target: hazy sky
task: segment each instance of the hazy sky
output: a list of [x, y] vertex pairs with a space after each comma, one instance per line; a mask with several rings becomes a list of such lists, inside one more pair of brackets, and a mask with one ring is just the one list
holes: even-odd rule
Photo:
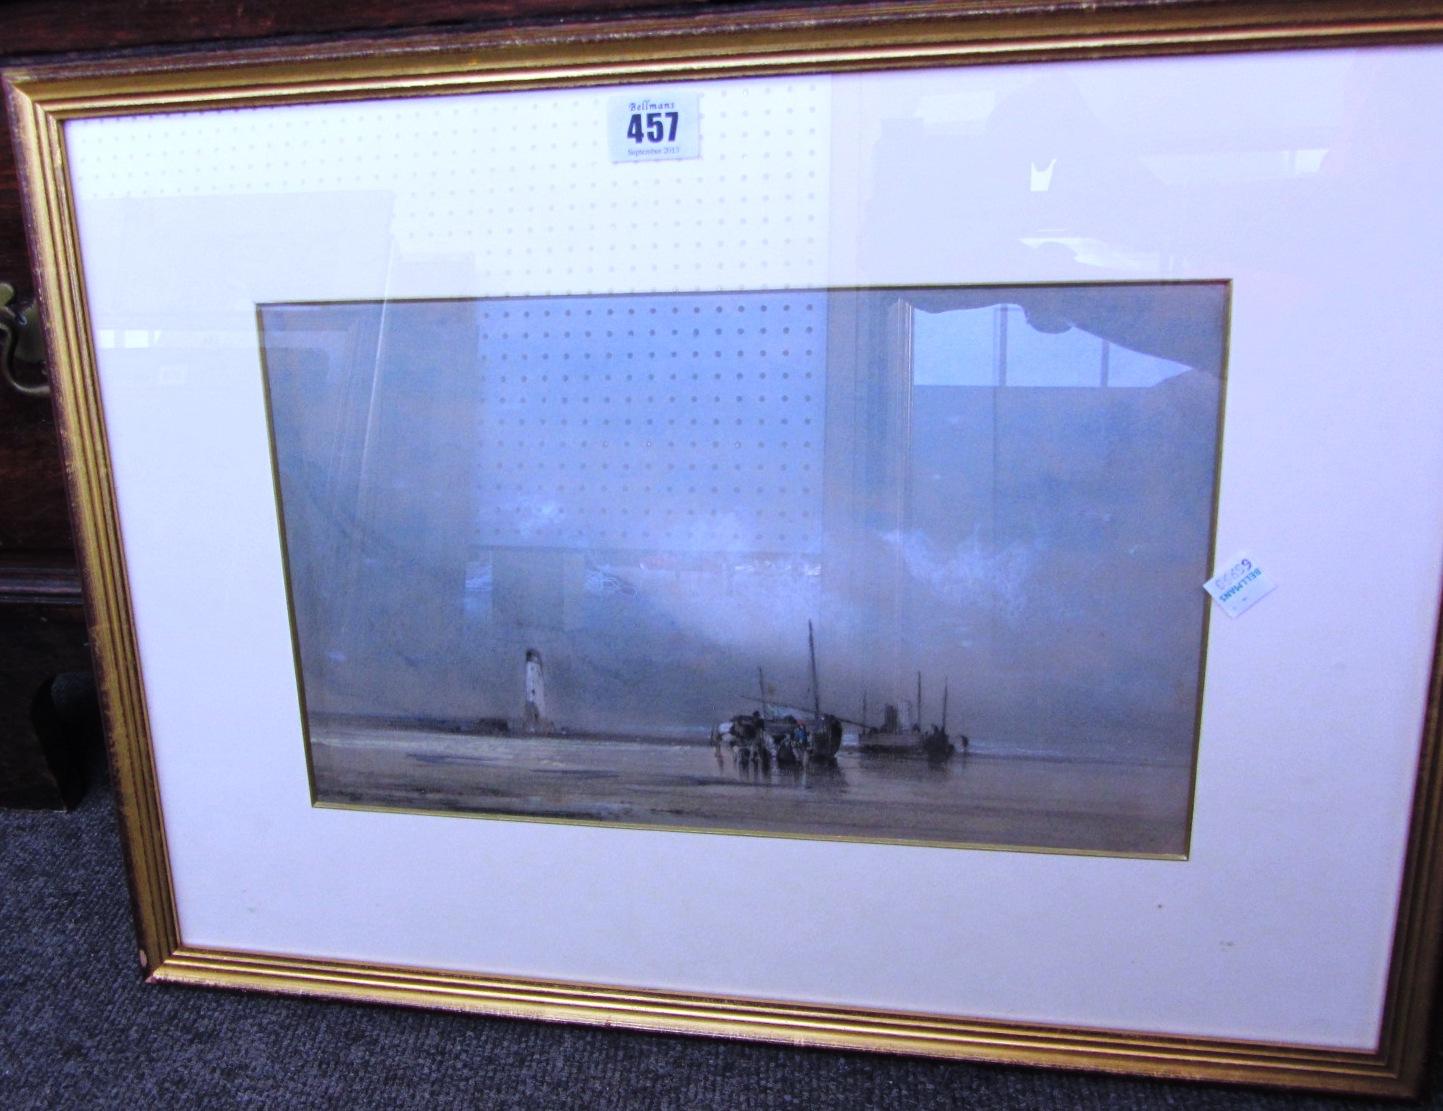
[[[524, 652], [543, 653], [552, 718], [571, 729], [696, 730], [749, 707], [763, 674], [778, 698], [808, 704], [807, 621], [814, 623], [825, 708], [876, 721], [883, 702], [912, 699], [922, 672], [925, 718], [936, 720], [947, 683], [950, 725], [1003, 748], [1115, 753], [1138, 759], [1186, 760], [1192, 748], [1215, 478], [1225, 286], [1155, 285], [1035, 290], [873, 291], [847, 296], [809, 291], [267, 307], [262, 318], [296, 620], [309, 710], [442, 718], [521, 717]], [[901, 306], [910, 327], [906, 350], [878, 323]]]

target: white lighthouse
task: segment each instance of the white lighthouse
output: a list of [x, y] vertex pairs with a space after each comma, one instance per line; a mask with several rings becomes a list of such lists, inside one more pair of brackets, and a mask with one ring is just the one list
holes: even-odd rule
[[525, 704], [523, 728], [529, 732], [542, 732], [550, 729], [550, 723], [546, 711], [544, 670], [541, 655], [536, 649], [527, 649], [525, 657]]

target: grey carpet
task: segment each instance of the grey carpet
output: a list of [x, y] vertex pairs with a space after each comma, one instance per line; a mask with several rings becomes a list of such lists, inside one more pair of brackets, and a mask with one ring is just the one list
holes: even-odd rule
[[[941, 1062], [884, 1055], [802, 1050], [707, 1039], [651, 1035], [141, 983], [136, 963], [110, 793], [102, 778], [73, 814], [0, 812], [0, 1109], [109, 1108], [633, 1108], [641, 1109], [860, 1108], [1190, 1108], [1224, 1111], [1312, 1111], [1398, 1107], [1388, 1103]], [[1435, 1048], [1433, 1097], [1425, 1106], [1443, 1108]]]

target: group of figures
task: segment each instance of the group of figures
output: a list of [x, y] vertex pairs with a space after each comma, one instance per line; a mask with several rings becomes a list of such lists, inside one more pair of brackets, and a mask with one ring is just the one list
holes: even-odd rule
[[724, 752], [729, 750], [739, 770], [758, 769], [766, 773], [775, 760], [778, 767], [795, 767], [817, 762], [834, 760], [842, 742], [843, 728], [841, 720], [829, 714], [814, 722], [803, 722], [791, 714], [778, 718], [767, 718], [756, 710], [750, 714], [736, 715], [713, 729], [712, 739], [720, 762]]

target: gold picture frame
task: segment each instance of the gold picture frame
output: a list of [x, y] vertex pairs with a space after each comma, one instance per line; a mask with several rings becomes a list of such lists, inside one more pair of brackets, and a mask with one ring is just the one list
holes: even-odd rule
[[[1388, 498], [1376, 498], [1380, 448], [1438, 441], [1427, 363], [1354, 397], [1344, 365], [1319, 371], [1327, 387], [1284, 419], [1293, 377], [1229, 393], [1215, 570], [1243, 543], [1282, 569], [1279, 597], [1245, 618], [1214, 617], [1195, 812], [1206, 822], [1186, 859], [1142, 860], [723, 836], [315, 809], [301, 751], [282, 768], [267, 763], [268, 737], [301, 735], [270, 451], [253, 330], [257, 298], [224, 272], [276, 265], [211, 252], [219, 208], [187, 209], [188, 198], [221, 196], [210, 174], [237, 133], [261, 149], [276, 111], [315, 114], [288, 142], [328, 132], [337, 112], [395, 111], [379, 160], [442, 156], [405, 141], [408, 126], [464, 97], [509, 109], [508, 95], [613, 95], [628, 87], [781, 89], [787, 81], [858, 79], [826, 103], [865, 104], [886, 75], [1049, 74], [1132, 64], [1144, 95], [1184, 63], [1202, 75], [1191, 90], [1224, 88], [1216, 66], [1271, 65], [1257, 89], [1290, 79], [1287, 66], [1360, 59], [1372, 85], [1340, 73], [1336, 95], [1272, 149], [1238, 151], [1224, 140], [1234, 117], [1196, 125], [1231, 161], [1203, 148], [1152, 151], [1150, 173], [1215, 186], [1312, 181], [1343, 134], [1373, 136], [1363, 101], [1401, 108], [1412, 61], [1443, 45], [1443, 3], [1388, 4], [1060, 5], [909, 3], [797, 8], [37, 66], [4, 74], [21, 164], [130, 877], [142, 968], [151, 979], [800, 1044], [1380, 1095], [1415, 1093], [1423, 1075], [1440, 918], [1437, 611], [1442, 540], [1432, 455], [1421, 454]], [[318, 228], [295, 255], [337, 257], [336, 299], [358, 300], [371, 272], [396, 299], [444, 295], [440, 250], [416, 277], [384, 247], [352, 247], [345, 229], [394, 220], [395, 197], [357, 188], [338, 216], [329, 172], [293, 160], [237, 189], [292, 229]], [[1346, 259], [1262, 226], [1247, 265], [1265, 275], [1237, 293], [1230, 355], [1260, 366], [1294, 336], [1277, 321], [1331, 307]], [[1404, 181], [1390, 195], [1355, 160], [1300, 227], [1322, 234], [1337, 213], [1368, 212], [1423, 222], [1424, 191]], [[1097, 254], [1105, 245], [1049, 231], [1027, 249], [1063, 245], [1069, 266], [1143, 267], [1144, 277], [1231, 281], [1244, 264]], [[755, 928], [801, 934], [842, 908], [885, 946], [841, 939], [807, 942], [808, 961], [754, 956]], [[856, 157], [829, 179], [832, 213], [864, 207], [855, 167], [875, 167], [873, 142], [832, 130], [817, 145], [818, 166]], [[918, 119], [972, 135], [1000, 100], [985, 90], [936, 85]], [[1331, 449], [1318, 474], [1358, 473], [1357, 485], [1323, 491], [1287, 480], [1289, 452], [1323, 438]], [[804, 284], [791, 239], [760, 253], [782, 261], [747, 288]], [[217, 300], [188, 303], [177, 278], [162, 299], [159, 274], [211, 275]], [[1356, 818], [1336, 872], [1317, 845], [1339, 814]], [[891, 285], [936, 285], [932, 270], [905, 282], [859, 248], [845, 274], [880, 272]], [[1351, 681], [1376, 721], [1352, 721], [1350, 701], [1306, 703]], [[308, 857], [276, 856], [279, 837], [326, 826]], [[1343, 552], [1318, 546], [1395, 524], [1389, 543]], [[1380, 348], [1397, 358], [1419, 340], [1404, 311]], [[1312, 563], [1261, 524], [1271, 515], [1312, 543]], [[1364, 553], [1367, 590], [1343, 591], [1354, 578], [1321, 571]], [[515, 239], [510, 249], [581, 253], [580, 239]], [[1374, 617], [1388, 630], [1375, 645], [1343, 645]], [[1026, 193], [1046, 193], [1053, 173], [1039, 152]], [[1295, 652], [1272, 673], [1269, 637], [1294, 639]], [[420, 237], [436, 243], [461, 218], [441, 213]], [[162, 180], [146, 178], [158, 151], [181, 151]], [[138, 198], [153, 206], [145, 222], [106, 204]], [[1298, 1015], [1344, 998], [1316, 1027]], [[832, 247], [856, 247], [854, 227], [843, 220]], [[1164, 133], [1175, 119], [1164, 106], [1148, 125]], [[907, 891], [900, 924], [886, 894]], [[273, 298], [304, 301], [300, 279]], [[1220, 218], [1187, 208], [1175, 224]], [[612, 289], [658, 288], [624, 275]], [[469, 121], [443, 125], [463, 146]], [[237, 461], [225, 444], [261, 445]], [[1108, 957], [1091, 981], [1076, 967]], [[356, 907], [326, 901], [345, 887]], [[1324, 275], [1297, 292], [1303, 270]]]

